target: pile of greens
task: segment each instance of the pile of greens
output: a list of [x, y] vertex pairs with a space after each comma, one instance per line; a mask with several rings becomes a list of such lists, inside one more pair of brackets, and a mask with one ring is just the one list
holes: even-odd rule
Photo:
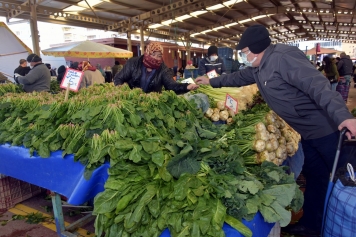
[[95, 223], [97, 237], [105, 231], [105, 236], [159, 236], [164, 228], [169, 228], [172, 236], [224, 236], [222, 229], [223, 221], [227, 222], [246, 236], [252, 236], [251, 231], [241, 223], [241, 218], [251, 219], [259, 210], [267, 222], [275, 222], [280, 221], [282, 226], [289, 223], [291, 214], [287, 209], [292, 208], [297, 211], [301, 206], [302, 197], [292, 176], [286, 174], [283, 168], [267, 162], [260, 166], [244, 164], [256, 164], [250, 160], [254, 153], [252, 149], [242, 148], [237, 141], [241, 139], [249, 139], [244, 132], [244, 128], [260, 121], [269, 109], [264, 105], [255, 106], [250, 112], [238, 114], [233, 125], [214, 125], [197, 109], [194, 101], [189, 101], [171, 91], [165, 91], [161, 94], [154, 93], [146, 94], [139, 89], [130, 89], [127, 85], [115, 87], [111, 84], [102, 84], [83, 89], [76, 94], [71, 94], [69, 101], [64, 101], [64, 91], [57, 94], [44, 93], [6, 93], [0, 99], [0, 142], [15, 145], [23, 145], [43, 157], [49, 157], [51, 151], [63, 150], [63, 155], [74, 154], [74, 158], [86, 165], [88, 174], [106, 161], [110, 161], [109, 178], [105, 185], [105, 191], [96, 196], [94, 206], [94, 213], [97, 217]]

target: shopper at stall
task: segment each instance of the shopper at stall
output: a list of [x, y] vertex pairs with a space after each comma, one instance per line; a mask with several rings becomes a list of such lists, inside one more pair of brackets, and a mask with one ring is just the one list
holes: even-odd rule
[[19, 60], [20, 65], [14, 70], [14, 74], [16, 73], [22, 76], [25, 76], [31, 69], [31, 68], [27, 66], [27, 61], [24, 59], [20, 59], [20, 62]]
[[323, 60], [323, 64], [318, 70], [322, 72], [328, 79], [331, 85], [332, 90], [335, 91], [336, 91], [336, 87], [338, 83], [339, 75], [336, 64], [332, 62], [330, 58], [327, 55]]
[[27, 58], [27, 62], [29, 62], [32, 69], [30, 71], [27, 75], [23, 76], [19, 75], [20, 74], [15, 74], [15, 81], [18, 83], [23, 84], [23, 87], [26, 92], [41, 91], [50, 91], [50, 85], [51, 77], [50, 72], [46, 66], [42, 62], [42, 60], [38, 55], [34, 54], [30, 54]]
[[61, 83], [66, 71], [66, 67], [63, 65], [62, 65], [58, 68], [57, 73], [58, 71], [57, 79], [57, 81], [60, 85]]
[[108, 83], [112, 82], [113, 80], [112, 68], [110, 66], [106, 66], [105, 69], [105, 82]]
[[[280, 44], [272, 45], [267, 28], [261, 25], [253, 25], [245, 30], [237, 47], [241, 51], [240, 55], [245, 64], [250, 67], [238, 72], [211, 79], [200, 77], [196, 79], [197, 84], [209, 84], [213, 87], [238, 87], [256, 83], [261, 94], [270, 108], [274, 111], [302, 136], [302, 145], [305, 157], [303, 172], [306, 179], [305, 201], [303, 207], [303, 216], [297, 224], [289, 226], [284, 231], [298, 235], [305, 235], [320, 234], [324, 202], [330, 173], [336, 153], [339, 130], [345, 127], [351, 131], [347, 133], [349, 139], [356, 134], [356, 120], [349, 112], [340, 94], [332, 90], [329, 82], [309, 61], [297, 47]], [[341, 152], [341, 165], [347, 158], [354, 146], [345, 146]], [[348, 157], [356, 159], [355, 155]]]
[[351, 80], [351, 76], [353, 72], [352, 70], [353, 66], [352, 60], [344, 53], [341, 53], [339, 62], [337, 65], [337, 69], [339, 73], [340, 77], [342, 77], [345, 79], [346, 83], [346, 85], [350, 85]]
[[79, 63], [80, 62], [73, 62], [71, 63], [69, 68], [77, 70], [80, 70], [78, 69]]
[[78, 70], [79, 70], [84, 72], [82, 78], [81, 84], [79, 88], [79, 89], [86, 88], [94, 84], [101, 84], [105, 83], [105, 80], [102, 74], [97, 68], [93, 66], [87, 61], [83, 61], [80, 65], [79, 63]]
[[204, 75], [211, 71], [215, 70], [215, 72], [219, 75], [225, 74], [225, 70], [226, 71], [224, 63], [222, 59], [218, 57], [218, 48], [215, 46], [210, 46], [208, 49], [208, 57], [206, 57], [199, 62], [199, 70], [198, 74], [200, 75]]
[[98, 63], [96, 66], [96, 68], [99, 72], [100, 70], [100, 72], [105, 79], [105, 77], [106, 75], [104, 70], [102, 68], [100, 64]]
[[123, 66], [119, 64], [121, 63], [119, 61], [115, 61], [115, 64], [112, 68], [112, 74], [114, 78], [116, 74], [122, 70]]
[[51, 64], [47, 63], [45, 63], [46, 66], [50, 72], [51, 76], [57, 76], [55, 71], [56, 70], [52, 69]]
[[169, 69], [164, 63], [162, 58], [163, 50], [162, 46], [156, 42], [151, 42], [146, 48], [144, 55], [139, 57], [135, 57], [128, 60], [121, 71], [114, 77], [114, 85], [121, 85], [127, 82], [131, 89], [132, 88], [141, 88], [145, 93], [154, 92], [161, 92], [163, 85], [166, 90], [173, 90], [178, 94], [185, 93], [191, 90], [198, 88], [198, 86], [194, 84], [180, 83], [174, 82], [173, 75]]

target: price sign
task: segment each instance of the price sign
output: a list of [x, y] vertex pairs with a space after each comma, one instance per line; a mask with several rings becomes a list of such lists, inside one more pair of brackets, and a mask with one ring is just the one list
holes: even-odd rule
[[231, 110], [236, 114], [238, 111], [238, 101], [232, 97], [228, 94], [226, 94], [225, 107]]
[[79, 89], [80, 85], [83, 75], [84, 72], [76, 70], [69, 68], [67, 68], [66, 72], [63, 78], [61, 83], [60, 88], [67, 89], [69, 82], [69, 90], [71, 90], [77, 92]]
[[207, 75], [209, 79], [217, 77], [218, 75], [215, 70], [216, 69], [212, 70], [208, 72], [207, 71]]

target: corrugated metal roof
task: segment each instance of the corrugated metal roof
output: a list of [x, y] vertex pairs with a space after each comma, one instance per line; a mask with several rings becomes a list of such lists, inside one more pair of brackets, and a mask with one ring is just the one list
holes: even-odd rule
[[[242, 32], [249, 26], [255, 24], [263, 24], [268, 28], [274, 42], [294, 42], [299, 40], [326, 39], [335, 39], [354, 42], [356, 38], [356, 21], [354, 17], [356, 13], [354, 0], [229, 0], [89, 0], [37, 0], [37, 18], [41, 21], [122, 32], [137, 31], [142, 26], [145, 30], [145, 34], [168, 39], [185, 39], [190, 38], [193, 42], [215, 43], [220, 46], [225, 45], [232, 46], [237, 43]], [[30, 19], [30, 8], [26, 0], [0, 0], [0, 15], [26, 19]]]

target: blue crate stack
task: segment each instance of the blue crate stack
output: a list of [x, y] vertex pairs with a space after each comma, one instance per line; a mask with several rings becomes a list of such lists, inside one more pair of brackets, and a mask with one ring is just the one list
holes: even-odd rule
[[223, 59], [226, 70], [226, 73], [231, 73], [233, 65], [233, 49], [228, 47], [220, 47], [222, 48], [218, 48], [218, 56]]

